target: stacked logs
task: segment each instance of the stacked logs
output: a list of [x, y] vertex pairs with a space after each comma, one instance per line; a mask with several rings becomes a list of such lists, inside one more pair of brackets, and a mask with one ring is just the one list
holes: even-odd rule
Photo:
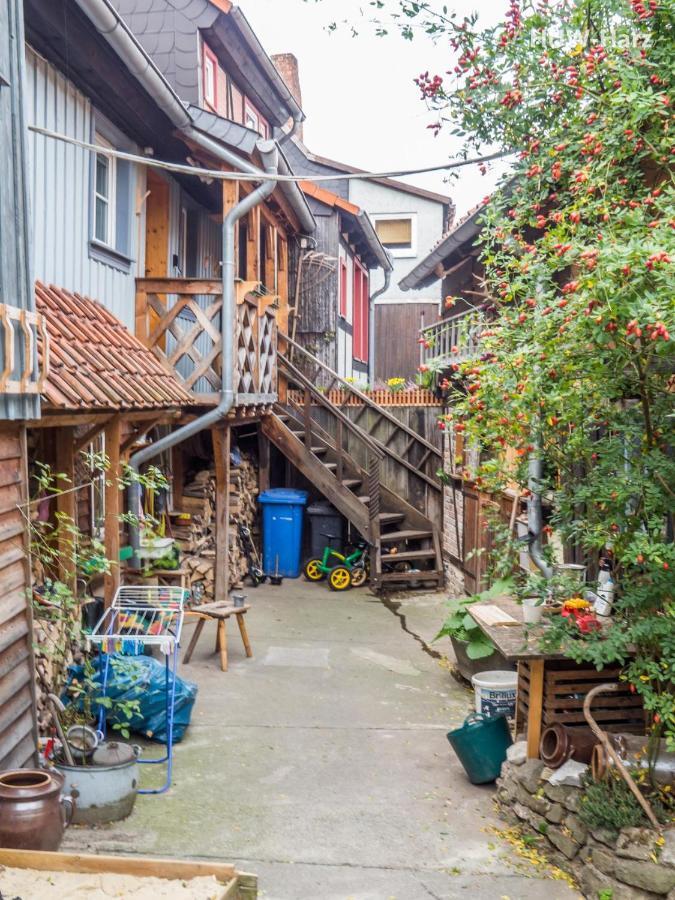
[[[171, 533], [182, 553], [182, 565], [187, 573], [187, 584], [196, 600], [208, 601], [214, 598], [215, 569], [216, 489], [214, 469], [203, 469], [194, 474], [184, 487], [180, 511], [171, 515]], [[240, 463], [230, 467], [229, 500], [229, 525], [228, 548], [230, 580], [230, 587], [240, 586], [247, 570], [247, 559], [239, 537], [238, 528], [240, 524], [246, 525], [254, 534], [254, 543], [259, 544], [254, 531], [256, 519], [256, 499], [258, 492], [258, 473], [254, 458], [248, 454], [242, 453]]]

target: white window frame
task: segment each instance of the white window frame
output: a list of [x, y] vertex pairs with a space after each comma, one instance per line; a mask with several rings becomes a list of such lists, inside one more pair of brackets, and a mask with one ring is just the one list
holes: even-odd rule
[[244, 100], [244, 126], [256, 132], [260, 132], [260, 119], [257, 112], [245, 97]]
[[[105, 154], [97, 154], [94, 165], [93, 196], [93, 240], [97, 243], [115, 250], [116, 236], [116, 182], [117, 178], [116, 167], [116, 158]], [[97, 169], [99, 157], [106, 161], [108, 176], [108, 197], [97, 192]], [[106, 237], [103, 241], [97, 234], [97, 200], [101, 200], [107, 207], [106, 222]], [[97, 146], [113, 150], [113, 145], [96, 132], [94, 141]]]
[[216, 98], [216, 68], [212, 58], [209, 53], [204, 52], [204, 63], [203, 67], [204, 81], [203, 89], [204, 99], [212, 108], [215, 108]]
[[390, 255], [395, 258], [411, 258], [417, 256], [417, 213], [413, 212], [397, 212], [395, 213], [388, 213], [370, 214], [372, 221], [377, 232], [377, 222], [405, 219], [409, 219], [411, 223], [411, 247], [398, 249], [392, 248], [385, 248]]

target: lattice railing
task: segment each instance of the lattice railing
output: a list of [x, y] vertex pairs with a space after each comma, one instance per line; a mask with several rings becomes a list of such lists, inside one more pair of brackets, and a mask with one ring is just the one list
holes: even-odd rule
[[[151, 278], [137, 280], [136, 307], [136, 335], [173, 373], [196, 399], [203, 402], [215, 402], [222, 385], [222, 340], [221, 336], [222, 284], [219, 280]], [[238, 405], [268, 404], [276, 400], [277, 367], [276, 363], [277, 345], [276, 320], [268, 298], [263, 298], [249, 290], [251, 285], [238, 285], [236, 321], [232, 336], [234, 359], [233, 383]]]

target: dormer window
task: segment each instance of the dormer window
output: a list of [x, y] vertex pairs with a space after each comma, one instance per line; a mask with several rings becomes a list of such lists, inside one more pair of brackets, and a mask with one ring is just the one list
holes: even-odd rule
[[214, 109], [216, 108], [217, 100], [217, 74], [218, 66], [216, 57], [206, 44], [203, 44], [202, 89], [204, 102]]

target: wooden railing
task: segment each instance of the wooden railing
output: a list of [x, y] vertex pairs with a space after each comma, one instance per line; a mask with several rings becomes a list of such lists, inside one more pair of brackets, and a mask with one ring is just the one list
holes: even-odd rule
[[[284, 357], [279, 356], [279, 365], [285, 377], [300, 389], [301, 401], [290, 400], [290, 405], [296, 412], [303, 425], [303, 440], [308, 452], [316, 442], [312, 435], [317, 435], [320, 439], [331, 438], [313, 419], [313, 406], [321, 406], [333, 421], [334, 431], [334, 450], [336, 457], [335, 479], [345, 494], [345, 500], [353, 504], [355, 511], [350, 519], [371, 546], [371, 564], [376, 572], [380, 572], [379, 550], [381, 499], [381, 464], [385, 454], [379, 444], [351, 421], [343, 411], [333, 405], [306, 375]], [[367, 506], [358, 502], [348, 489], [342, 486], [348, 454], [345, 449], [347, 433], [361, 445], [366, 460], [364, 486], [369, 498]]]
[[[222, 282], [214, 279], [189, 279], [147, 278], [136, 281], [136, 335], [169, 368], [198, 402], [215, 403], [222, 386], [222, 345], [220, 319], [222, 312]], [[235, 325], [232, 335], [234, 359], [233, 380], [237, 406], [270, 405], [277, 398], [277, 332], [274, 308], [277, 297], [256, 293], [256, 283], [239, 283], [237, 287], [237, 309]]]
[[436, 364], [443, 361], [452, 362], [458, 362], [471, 357], [478, 351], [480, 340], [480, 334], [485, 326], [485, 318], [480, 311], [472, 310], [454, 316], [420, 330], [420, 360], [423, 365]]
[[[320, 395], [324, 403], [330, 403], [329, 398], [334, 390], [339, 390], [342, 401], [336, 408], [342, 411], [353, 404], [360, 407], [355, 417], [349, 421], [357, 426], [360, 432], [370, 438], [391, 462], [408, 470], [414, 479], [421, 481], [434, 492], [441, 492], [441, 483], [437, 472], [442, 468], [443, 461], [441, 449], [428, 441], [386, 409], [374, 402], [370, 396], [322, 363], [299, 344], [286, 335], [281, 335], [283, 342], [288, 345], [287, 355], [295, 367], [302, 370], [314, 385], [320, 380], [328, 382], [327, 388], [315, 392]], [[385, 439], [381, 436], [384, 422], [388, 423], [388, 433]], [[392, 449], [396, 441], [399, 445], [399, 451]], [[290, 378], [289, 387], [294, 387]]]
[[[45, 319], [42, 314], [2, 303], [0, 303], [0, 350], [1, 356], [0, 393], [14, 395], [42, 394], [49, 371], [49, 338]], [[41, 352], [37, 354], [38, 338]]]

